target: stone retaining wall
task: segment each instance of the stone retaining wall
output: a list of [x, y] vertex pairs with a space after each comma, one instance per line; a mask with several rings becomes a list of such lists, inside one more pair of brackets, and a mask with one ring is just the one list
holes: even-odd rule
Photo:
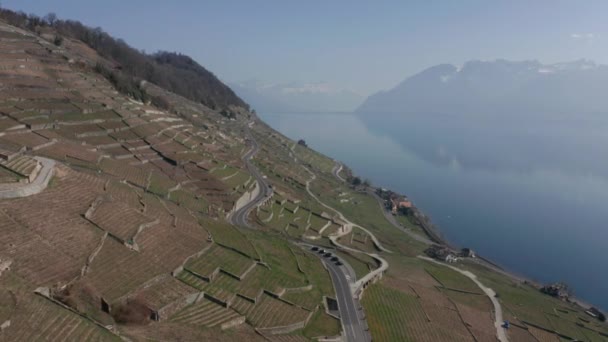
[[49, 182], [54, 174], [54, 170], [55, 162], [50, 159], [38, 157], [34, 158], [43, 164], [43, 169], [39, 171], [38, 176], [33, 182], [26, 184], [17, 183], [15, 187], [2, 190], [0, 190], [0, 199], [5, 199], [25, 197], [37, 194], [43, 191], [47, 187]]

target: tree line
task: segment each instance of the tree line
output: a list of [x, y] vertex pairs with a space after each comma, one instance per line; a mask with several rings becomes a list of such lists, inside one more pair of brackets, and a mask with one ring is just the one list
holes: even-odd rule
[[43, 28], [52, 28], [57, 34], [54, 43], [61, 46], [64, 37], [79, 40], [93, 49], [101, 56], [110, 61], [113, 65], [98, 64], [95, 69], [114, 84], [118, 90], [140, 100], [145, 101], [152, 100], [139, 85], [143, 79], [174, 93], [196, 102], [201, 103], [213, 109], [224, 109], [234, 106], [249, 108], [247, 104], [213, 74], [188, 56], [173, 52], [161, 51], [150, 54], [133, 48], [121, 39], [114, 38], [100, 28], [92, 28], [74, 20], [59, 20], [55, 14], [51, 13], [43, 17], [0, 8], [0, 18], [9, 24], [21, 28], [40, 34]]

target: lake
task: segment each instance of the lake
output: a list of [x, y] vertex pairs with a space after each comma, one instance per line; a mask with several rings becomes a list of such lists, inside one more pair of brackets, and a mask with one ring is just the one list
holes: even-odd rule
[[550, 123], [527, 124], [522, 132], [521, 123], [495, 122], [463, 123], [459, 120], [413, 117], [406, 120], [366, 123], [357, 116], [349, 114], [268, 114], [259, 114], [271, 126], [293, 139], [305, 139], [309, 146], [351, 167], [356, 174], [371, 180], [374, 185], [386, 187], [406, 195], [433, 220], [447, 240], [461, 247], [469, 247], [507, 269], [539, 282], [565, 281], [573, 288], [576, 296], [601, 308], [608, 309], [608, 268], [606, 264], [608, 248], [608, 167], [605, 153], [608, 142], [605, 125], [593, 124], [579, 129], [585, 134], [573, 135], [572, 122], [562, 121]]

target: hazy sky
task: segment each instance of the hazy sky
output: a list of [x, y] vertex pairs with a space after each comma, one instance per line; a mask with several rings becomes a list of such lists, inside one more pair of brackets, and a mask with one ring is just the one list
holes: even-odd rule
[[438, 63], [460, 64], [467, 60], [504, 58], [513, 60], [534, 59], [549, 63], [585, 58], [608, 64], [608, 1], [472, 1], [400, 1], [310, 0], [300, 1], [268, 0], [165, 1], [149, 0], [0, 0], [2, 6], [41, 15], [54, 11], [61, 18], [77, 19], [90, 26], [99, 26], [116, 37], [122, 38], [135, 47], [151, 52], [161, 49], [181, 52], [190, 55], [225, 81], [233, 82], [254, 79], [273, 82], [301, 81], [306, 82], [325, 81], [354, 90], [364, 95], [392, 87], [411, 74]]

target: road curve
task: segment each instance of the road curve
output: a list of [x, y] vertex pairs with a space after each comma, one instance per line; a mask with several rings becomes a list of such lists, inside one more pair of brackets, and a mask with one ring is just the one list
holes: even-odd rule
[[338, 304], [338, 308], [345, 336], [347, 342], [364, 342], [371, 341], [370, 334], [366, 331], [364, 322], [360, 317], [363, 313], [360, 305], [352, 295], [350, 282], [347, 278], [343, 269], [327, 259], [323, 258], [322, 259], [328, 270], [332, 279], [336, 293], [336, 297]]
[[340, 176], [339, 172], [343, 169], [343, 165], [340, 163], [336, 162], [336, 164], [332, 170], [333, 175], [339, 180], [343, 182], [346, 182], [346, 180]]
[[[323, 258], [322, 259], [330, 274], [335, 289], [342, 325], [347, 342], [366, 342], [371, 341], [371, 337], [366, 330], [365, 320], [359, 317], [359, 314], [363, 314], [361, 306], [354, 297], [351, 288], [351, 280], [347, 279], [344, 269]], [[235, 225], [247, 228], [252, 228], [247, 221], [248, 214], [254, 207], [260, 204], [272, 195], [273, 191], [268, 184], [255, 165], [251, 164], [251, 158], [258, 152], [259, 148], [249, 129], [253, 123], [250, 123], [247, 127], [247, 137], [252, 146], [250, 150], [241, 157], [248, 171], [256, 180], [259, 190], [257, 195], [245, 205], [231, 214], [228, 218], [231, 223]], [[313, 180], [316, 176], [307, 169], [313, 176]], [[313, 194], [308, 188], [310, 194]]]
[[259, 150], [259, 146], [249, 131], [249, 124], [246, 129], [247, 131], [247, 137], [251, 145], [251, 149], [241, 157], [243, 162], [244, 162], [248, 172], [255, 178], [258, 191], [257, 195], [241, 208], [232, 213], [229, 217], [229, 221], [234, 225], [235, 225], [247, 228], [251, 228], [247, 220], [249, 212], [256, 206], [262, 203], [268, 198], [272, 196], [273, 192], [272, 188], [270, 188], [266, 180], [255, 166], [251, 163], [251, 159]]
[[316, 179], [316, 175], [314, 173], [304, 166], [300, 166], [305, 170], [311, 175], [310, 179], [306, 181], [306, 190], [311, 197], [321, 205], [335, 213], [338, 217], [344, 224], [345, 229], [340, 233], [334, 235], [329, 239], [337, 239], [343, 236], [348, 234], [355, 228], [361, 229], [369, 235], [373, 242], [376, 247], [380, 250], [389, 253], [393, 253], [383, 246], [373, 233], [372, 233], [367, 229], [350, 221], [338, 210], [330, 206], [323, 202], [314, 194], [310, 188], [310, 183]]
[[447, 267], [462, 274], [470, 279], [486, 294], [493, 304], [495, 321], [494, 323], [496, 330], [496, 336], [500, 342], [509, 342], [506, 332], [505, 328], [502, 326], [503, 322], [503, 317], [502, 308], [500, 303], [496, 297], [496, 293], [492, 289], [487, 287], [478, 280], [476, 275], [469, 271], [466, 271], [461, 269], [438, 261], [424, 256], [418, 256], [418, 258], [440, 265]]
[[25, 197], [37, 194], [45, 190], [54, 174], [54, 170], [56, 162], [54, 160], [42, 157], [33, 157], [42, 165], [35, 179], [30, 183], [22, 184], [17, 182], [14, 187], [9, 187], [4, 189], [0, 189], [0, 199], [7, 199]]
[[[346, 270], [331, 263], [323, 260], [328, 267], [335, 289], [342, 321], [343, 329], [346, 336], [346, 341], [371, 341], [371, 336], [365, 331], [365, 319], [361, 319], [357, 316], [353, 315], [353, 308], [361, 307], [356, 298], [356, 294], [361, 287], [363, 283], [352, 279], [347, 279], [345, 274]], [[312, 177], [306, 181], [306, 190], [310, 196], [323, 206], [334, 212], [344, 224], [345, 230], [336, 235], [330, 236], [330, 240], [338, 247], [358, 253], [370, 254], [362, 251], [352, 249], [342, 245], [337, 242], [338, 238], [351, 232], [354, 227], [364, 230], [371, 237], [378, 248], [384, 251], [391, 253], [383, 247], [373, 234], [366, 229], [349, 221], [341, 212], [323, 202], [314, 194], [310, 188], [310, 183], [316, 179], [316, 174], [302, 165], [301, 167], [307, 171]], [[373, 255], [381, 264], [380, 268], [367, 274], [364, 278], [373, 277], [379, 272], [384, 272], [388, 267], [388, 262], [374, 254]], [[348, 317], [342, 317], [342, 311], [349, 315]], [[294, 155], [294, 160], [298, 160]]]

